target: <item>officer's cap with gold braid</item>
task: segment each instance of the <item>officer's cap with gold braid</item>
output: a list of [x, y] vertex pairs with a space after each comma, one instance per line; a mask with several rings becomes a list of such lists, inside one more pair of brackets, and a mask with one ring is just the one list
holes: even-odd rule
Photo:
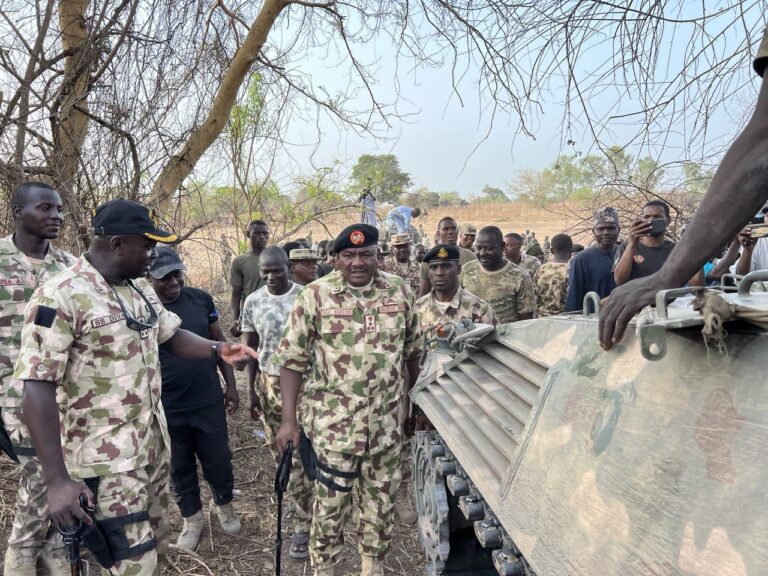
[[361, 248], [378, 244], [379, 233], [376, 227], [366, 224], [354, 224], [345, 228], [333, 241], [333, 253], [337, 254], [348, 248]]
[[158, 221], [156, 211], [142, 204], [124, 199], [116, 199], [101, 205], [95, 209], [92, 220], [92, 225], [95, 235], [101, 236], [124, 235], [137, 235], [146, 237], [157, 242], [169, 244], [177, 241], [177, 235], [158, 228]]
[[435, 246], [425, 254], [423, 261], [425, 263], [445, 261], [445, 262], [452, 261], [459, 261], [460, 255], [457, 245], [439, 244]]

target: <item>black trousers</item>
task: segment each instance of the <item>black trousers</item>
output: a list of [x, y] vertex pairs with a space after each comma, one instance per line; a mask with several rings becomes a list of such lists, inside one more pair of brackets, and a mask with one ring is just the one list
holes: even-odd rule
[[192, 516], [202, 508], [199, 480], [197, 472], [197, 460], [199, 460], [204, 476], [212, 491], [214, 502], [218, 505], [226, 504], [232, 501], [234, 484], [232, 462], [232, 454], [229, 448], [225, 409], [223, 402], [218, 402], [186, 412], [166, 414], [171, 442], [171, 473], [176, 501], [179, 507], [182, 517]]

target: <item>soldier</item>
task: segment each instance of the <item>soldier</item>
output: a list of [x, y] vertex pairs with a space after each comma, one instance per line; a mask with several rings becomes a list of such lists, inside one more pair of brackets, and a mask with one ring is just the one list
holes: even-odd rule
[[45, 484], [41, 468], [22, 418], [22, 383], [12, 378], [13, 370], [20, 346], [25, 307], [35, 289], [51, 276], [74, 263], [75, 257], [50, 245], [50, 240], [58, 238], [63, 219], [63, 209], [61, 197], [52, 187], [41, 182], [26, 182], [13, 191], [11, 198], [11, 209], [15, 224], [14, 233], [0, 240], [0, 325], [3, 337], [0, 343], [0, 405], [2, 409], [2, 422], [21, 467], [13, 524], [5, 555], [4, 573], [22, 576], [35, 576], [38, 554], [51, 573], [57, 574], [68, 569], [62, 541], [48, 513]]
[[318, 262], [319, 258], [317, 254], [314, 250], [305, 248], [295, 248], [289, 252], [289, 269], [296, 284], [303, 286], [318, 279]]
[[[443, 218], [439, 221], [435, 245], [440, 244], [457, 245], [458, 233], [458, 226], [456, 220], [449, 216]], [[428, 266], [422, 262], [420, 269], [420, 286], [419, 295], [422, 296], [430, 292], [431, 286], [429, 281]], [[460, 264], [463, 265], [476, 260], [476, 255], [471, 251], [459, 246]]]
[[392, 236], [390, 244], [392, 248], [393, 255], [385, 260], [380, 267], [381, 271], [396, 275], [404, 279], [414, 292], [415, 295], [418, 292], [420, 283], [418, 264], [411, 257], [411, 240], [409, 234], [396, 234]]
[[416, 261], [420, 264], [423, 260], [426, 253], [426, 247], [420, 243], [415, 246], [415, 254], [414, 256]]
[[420, 330], [414, 308], [413, 294], [401, 278], [377, 272], [377, 251], [378, 230], [362, 224], [346, 227], [333, 243], [339, 270], [307, 286], [298, 296], [274, 361], [281, 365], [282, 425], [277, 437], [280, 452], [289, 441], [298, 447], [300, 436], [296, 413], [296, 400], [303, 380], [306, 396], [306, 414], [303, 420], [304, 448], [316, 451], [317, 467], [310, 472], [315, 478], [315, 498], [310, 543], [310, 552], [316, 576], [333, 576], [343, 545], [343, 528], [351, 516], [352, 488], [357, 492], [362, 576], [383, 576], [383, 558], [390, 545], [393, 506], [400, 482], [401, 422], [400, 404], [418, 376]]
[[460, 278], [461, 266], [459, 262], [459, 253], [456, 246], [446, 245], [437, 245], [425, 255], [424, 262], [428, 264], [432, 291], [417, 300], [416, 307], [423, 332], [442, 324], [453, 322], [466, 318], [475, 323], [486, 323], [496, 325], [498, 321], [490, 304], [460, 286]]
[[[246, 344], [257, 349], [258, 360], [250, 363], [248, 370], [249, 393], [252, 419], [256, 419], [263, 414], [268, 445], [277, 463], [278, 461], [275, 439], [282, 417], [282, 403], [280, 397], [280, 366], [273, 361], [273, 355], [278, 345], [297, 295], [301, 292], [302, 286], [295, 282], [291, 282], [288, 275], [288, 261], [282, 249], [275, 247], [268, 247], [262, 252], [260, 266], [266, 285], [249, 296], [243, 306], [242, 327]], [[288, 491], [294, 501], [294, 533], [289, 554], [292, 558], [303, 559], [309, 556], [308, 547], [311, 516], [312, 486], [301, 465], [296, 451]], [[291, 250], [292, 255], [299, 250]]]
[[237, 256], [232, 262], [230, 270], [230, 283], [232, 287], [230, 305], [234, 321], [230, 329], [230, 334], [235, 337], [239, 337], [241, 333], [239, 324], [241, 304], [249, 294], [265, 284], [261, 277], [258, 266], [260, 253], [267, 245], [269, 238], [269, 226], [262, 220], [252, 220], [245, 231], [251, 245], [248, 253]]
[[568, 286], [569, 264], [573, 243], [571, 237], [565, 234], [558, 234], [553, 237], [551, 243], [551, 249], [553, 260], [542, 265], [537, 272], [534, 281], [536, 291], [537, 313], [538, 317], [544, 317], [564, 313], [565, 309]]
[[471, 224], [464, 224], [461, 228], [461, 232], [459, 242], [459, 246], [463, 248], [474, 252], [473, 246], [476, 238], [477, 230], [476, 226]]
[[476, 239], [477, 260], [464, 265], [461, 272], [461, 280], [464, 288], [488, 302], [493, 309], [500, 323], [513, 322], [532, 318], [536, 307], [533, 281], [526, 271], [505, 259], [503, 254], [504, 242], [500, 229], [494, 226], [487, 226], [480, 230]]
[[542, 264], [537, 257], [527, 254], [522, 252], [523, 240], [519, 234], [515, 233], [509, 233], [504, 236], [504, 257], [509, 261], [525, 270], [533, 278]]
[[173, 242], [177, 237], [158, 228], [148, 207], [119, 198], [96, 208], [92, 222], [94, 234], [90, 250], [70, 268], [53, 276], [35, 292], [25, 312], [26, 319], [14, 378], [24, 382], [23, 406], [25, 419], [44, 472], [51, 516], [62, 525], [72, 525], [73, 516], [90, 525], [94, 522], [79, 505], [79, 496], [84, 493], [90, 506], [95, 506], [95, 523], [106, 539], [115, 563], [110, 572], [114, 575], [148, 576], [159, 573], [159, 561], [165, 553], [168, 538], [169, 472], [168, 433], [160, 399], [161, 385], [158, 343], [168, 342], [171, 353], [189, 359], [219, 358], [232, 364], [256, 353], [242, 345], [207, 340], [180, 328], [180, 319], [164, 309], [145, 280], [132, 281], [146, 275], [158, 242]]

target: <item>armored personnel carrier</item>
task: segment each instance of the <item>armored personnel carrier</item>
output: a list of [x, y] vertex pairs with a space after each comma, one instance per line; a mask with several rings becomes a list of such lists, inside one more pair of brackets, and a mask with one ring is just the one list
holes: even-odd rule
[[434, 429], [418, 431], [413, 450], [413, 477], [421, 543], [427, 557], [426, 575], [523, 576], [636, 575], [759, 576], [768, 572], [768, 293], [749, 291], [755, 281], [768, 278], [752, 275], [743, 279], [737, 291], [709, 290], [695, 298], [682, 289], [658, 293], [656, 309], [639, 316], [622, 343], [609, 353], [600, 348], [597, 338], [598, 316], [566, 315], [486, 328], [454, 327], [439, 339], [438, 348], [428, 354], [411, 397]]

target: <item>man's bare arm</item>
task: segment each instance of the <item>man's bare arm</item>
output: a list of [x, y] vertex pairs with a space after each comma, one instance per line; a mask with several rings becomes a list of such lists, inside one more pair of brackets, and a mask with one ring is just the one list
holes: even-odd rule
[[27, 380], [24, 382], [23, 407], [24, 419], [43, 470], [48, 493], [48, 503], [51, 516], [61, 525], [72, 525], [74, 516], [86, 523], [91, 524], [91, 519], [79, 505], [79, 494], [85, 494], [91, 507], [93, 504], [93, 495], [84, 483], [75, 481], [70, 478], [64, 461], [60, 436], [60, 424], [58, 408], [56, 400], [56, 385], [48, 381]]
[[728, 150], [716, 173], [692, 223], [659, 272], [653, 275], [630, 282], [616, 289], [605, 302], [600, 320], [600, 338], [603, 348], [608, 349], [622, 338], [629, 321], [644, 305], [652, 304], [658, 290], [681, 286], [699, 270], [710, 256], [738, 233], [763, 204], [768, 194], [768, 83], [763, 79], [754, 113], [747, 125]]

